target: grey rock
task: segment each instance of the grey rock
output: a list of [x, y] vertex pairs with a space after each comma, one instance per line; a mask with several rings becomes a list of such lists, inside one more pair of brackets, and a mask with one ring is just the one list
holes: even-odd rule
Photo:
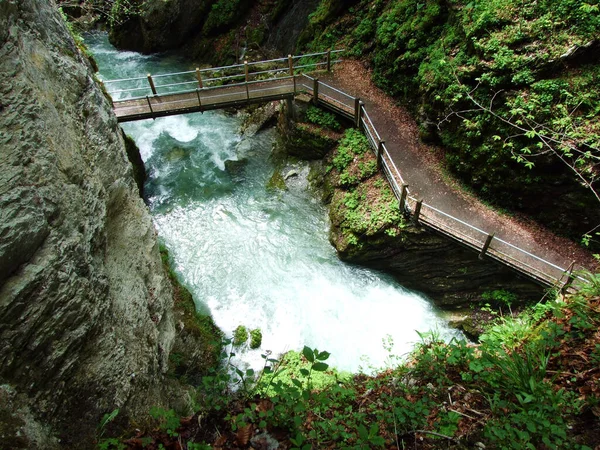
[[[175, 339], [171, 288], [160, 260], [154, 227], [136, 186], [120, 129], [108, 101], [96, 84], [90, 65], [79, 52], [53, 2], [42, 0], [9, 0], [0, 2], [0, 39], [0, 181], [0, 381], [19, 393], [14, 417], [28, 417], [46, 431], [48, 426], [61, 440], [61, 448], [89, 448], [102, 415], [119, 407], [124, 421], [147, 413], [151, 405], [166, 406], [175, 389], [164, 387], [170, 349]], [[35, 440], [33, 435], [23, 439]]]

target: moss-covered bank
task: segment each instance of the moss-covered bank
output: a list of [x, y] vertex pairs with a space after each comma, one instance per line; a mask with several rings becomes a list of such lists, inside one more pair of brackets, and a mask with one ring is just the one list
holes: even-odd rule
[[169, 253], [165, 246], [161, 245], [160, 250], [161, 257], [165, 270], [173, 288], [174, 296], [174, 314], [177, 331], [176, 340], [169, 356], [169, 372], [186, 384], [199, 385], [202, 378], [219, 365], [222, 348], [223, 333], [216, 325], [210, 315], [199, 312], [191, 293], [179, 280], [172, 268]]
[[563, 234], [579, 239], [600, 223], [599, 199], [591, 191], [598, 188], [597, 180], [600, 139], [599, 121], [600, 97], [594, 83], [599, 74], [600, 22], [597, 1], [557, 0], [525, 3], [515, 0], [478, 0], [470, 2], [433, 0], [424, 2], [363, 0], [341, 7], [337, 1], [323, 0], [311, 18], [305, 43], [307, 49], [320, 50], [335, 47], [349, 49], [348, 54], [363, 60], [373, 68], [375, 82], [410, 108], [422, 127], [422, 136], [444, 145], [448, 167], [480, 196], [498, 205], [526, 213]]

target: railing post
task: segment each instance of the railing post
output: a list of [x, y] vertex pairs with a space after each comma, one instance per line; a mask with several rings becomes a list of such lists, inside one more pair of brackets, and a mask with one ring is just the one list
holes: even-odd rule
[[293, 80], [294, 91], [293, 91], [295, 96], [296, 95], [297, 89], [296, 82], [296, 78], [294, 74], [293, 62], [293, 58], [291, 54], [288, 54], [288, 61], [290, 76], [291, 76]]
[[249, 70], [248, 61], [246, 60], [244, 61], [245, 81], [245, 85], [247, 96], [247, 101], [249, 102], [250, 97], [249, 96], [249, 89], [248, 85], [249, 79]]
[[200, 93], [198, 88], [196, 88], [196, 92], [198, 100], [199, 105], [200, 109], [202, 107]]
[[399, 203], [400, 208], [403, 209], [405, 205], [408, 192], [408, 184], [403, 184], [402, 187], [401, 195]]
[[196, 68], [196, 75], [198, 82], [199, 88], [201, 89], [203, 88], [203, 84], [200, 69], [198, 68]]
[[319, 83], [318, 78], [314, 78], [313, 83], [313, 103], [314, 105], [318, 105], [318, 99], [319, 87]]
[[567, 274], [567, 279], [563, 285], [561, 289], [561, 294], [565, 294], [570, 285], [572, 284], [573, 280], [572, 274], [574, 269], [575, 263], [575, 261], [573, 261], [565, 273]]
[[330, 72], [331, 70], [331, 50], [328, 50], [327, 53], [327, 71]]
[[150, 100], [149, 96], [146, 96], [146, 97], [148, 104], [153, 120], [155, 119], [155, 118], [152, 106]]
[[383, 148], [385, 141], [381, 140], [380, 140], [378, 144], [377, 153], [377, 165], [380, 170], [382, 168]]
[[479, 255], [479, 259], [483, 259], [494, 237], [494, 233], [488, 235], [485, 242]]
[[414, 214], [413, 219], [414, 224], [418, 223], [422, 206], [423, 200], [421, 199], [416, 202]]
[[152, 91], [153, 95], [157, 95], [157, 92], [152, 78], [151, 74], [148, 74], [147, 77], [149, 83]]
[[360, 99], [356, 99], [356, 106], [357, 106], [355, 114], [356, 118], [356, 126], [359, 130], [361, 129], [362, 115], [362, 110], [364, 106], [364, 104]]

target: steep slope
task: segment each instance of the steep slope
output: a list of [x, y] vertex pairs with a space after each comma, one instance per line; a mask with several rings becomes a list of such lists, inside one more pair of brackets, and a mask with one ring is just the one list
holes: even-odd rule
[[374, 81], [410, 109], [421, 126], [422, 137], [443, 145], [448, 168], [481, 197], [497, 205], [527, 214], [564, 235], [578, 239], [600, 226], [598, 184], [599, 138], [598, 124], [599, 98], [594, 85], [598, 72], [600, 24], [597, 1], [551, 0], [524, 3], [516, 0], [475, 1], [449, 0], [429, 0], [424, 2], [363, 0], [337, 14], [330, 13], [339, 10], [336, 0], [322, 0], [317, 11], [311, 16], [310, 31], [301, 43], [311, 50], [321, 50], [335, 46], [348, 49], [347, 55], [361, 60], [373, 68]]
[[0, 382], [0, 425], [2, 444], [14, 448], [46, 448], [56, 444], [34, 422], [48, 423], [59, 434], [62, 449], [88, 445], [102, 414], [121, 407], [121, 416], [127, 418], [148, 410], [150, 404], [165, 404], [163, 377], [175, 335], [172, 307], [172, 291], [161, 262], [152, 221], [136, 187], [119, 128], [108, 101], [94, 81], [89, 63], [82, 57], [53, 3], [46, 0], [13, 0], [0, 2], [0, 138]]

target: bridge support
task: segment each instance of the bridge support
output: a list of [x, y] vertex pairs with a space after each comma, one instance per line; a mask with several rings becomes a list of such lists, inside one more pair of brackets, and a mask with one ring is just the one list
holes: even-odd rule
[[198, 81], [199, 88], [202, 89], [203, 87], [203, 83], [200, 70], [199, 68], [196, 68], [196, 77]]
[[290, 119], [295, 120], [296, 118], [296, 112], [293, 97], [287, 97], [286, 100], [286, 109], [287, 117]]
[[146, 99], [152, 116], [153, 120], [155, 119], [154, 112], [150, 101], [149, 96], [146, 96]]
[[572, 275], [575, 265], [575, 261], [573, 261], [565, 273], [567, 276], [567, 278], [565, 282], [561, 288], [561, 294], [565, 294], [570, 286], [574, 280], [573, 276]]
[[478, 257], [481, 261], [483, 259], [494, 237], [494, 233], [488, 235], [480, 253]]
[[361, 129], [362, 111], [364, 104], [359, 98], [355, 98], [355, 122], [356, 128]]
[[197, 87], [196, 91], [199, 107], [202, 108], [201, 98], [200, 96], [200, 92], [198, 88]]

